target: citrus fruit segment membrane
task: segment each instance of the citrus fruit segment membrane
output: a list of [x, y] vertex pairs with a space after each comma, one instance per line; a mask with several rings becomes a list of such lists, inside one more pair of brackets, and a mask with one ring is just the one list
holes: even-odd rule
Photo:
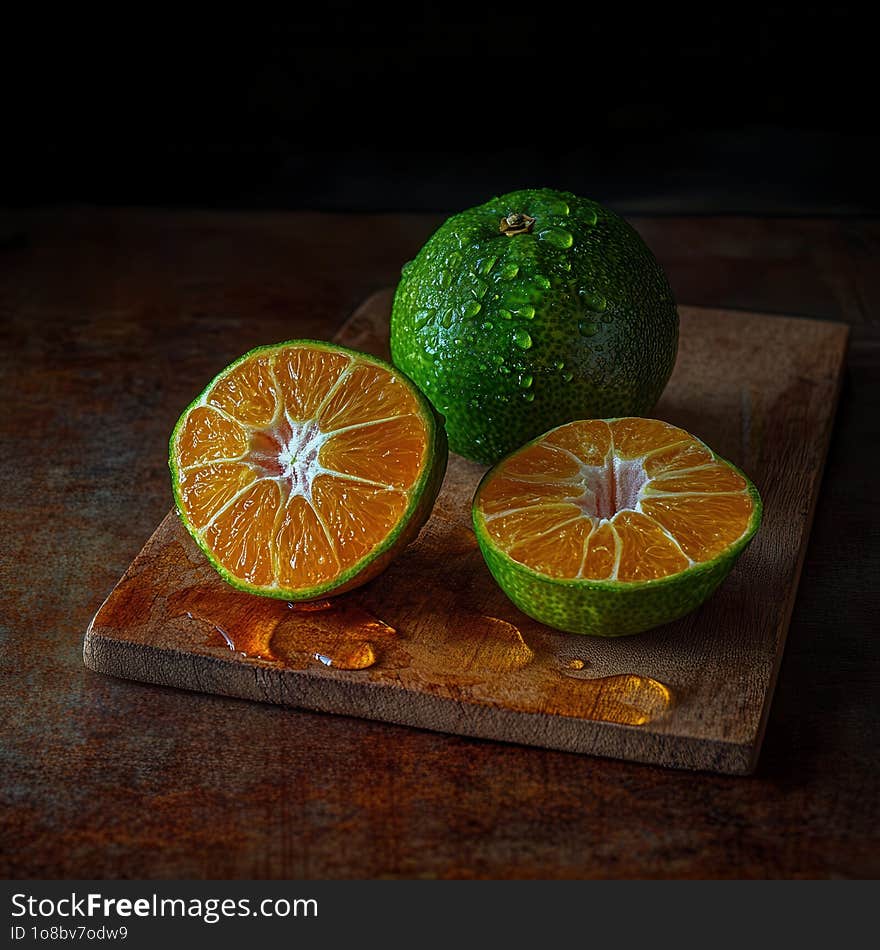
[[336, 543], [338, 557], [343, 568], [352, 565], [374, 547], [376, 538], [384, 538], [397, 524], [407, 505], [407, 497], [403, 492], [380, 489], [327, 475], [318, 475], [312, 486], [312, 503], [317, 513], [328, 527], [330, 535]]
[[339, 560], [327, 530], [320, 520], [315, 510], [302, 495], [290, 498], [282, 513], [274, 540], [274, 545], [277, 552], [277, 581], [282, 588], [308, 588], [329, 580], [339, 571]]
[[577, 477], [580, 471], [580, 465], [576, 457], [549, 444], [540, 443], [527, 447], [506, 460], [504, 473], [511, 477], [544, 481], [549, 477], [557, 481]]
[[345, 381], [346, 385], [338, 387], [332, 392], [317, 416], [317, 421], [322, 431], [329, 432], [350, 425], [417, 412], [418, 406], [415, 396], [399, 377], [385, 372], [378, 374], [374, 366], [363, 364], [350, 370]]
[[623, 510], [614, 517], [614, 526], [621, 543], [620, 557], [617, 568], [616, 579], [620, 581], [637, 581], [650, 580], [679, 572], [689, 567], [689, 561], [677, 543], [652, 519], [636, 511]]
[[502, 476], [488, 484], [482, 496], [483, 510], [487, 516], [543, 504], [563, 502], [577, 492], [568, 483], [548, 482], [528, 482]]
[[253, 469], [243, 462], [215, 463], [183, 471], [180, 477], [180, 495], [194, 526], [200, 529], [204, 528], [217, 513], [257, 478]]
[[287, 417], [293, 422], [301, 422], [312, 418], [332, 387], [352, 364], [351, 358], [344, 354], [301, 347], [288, 347], [277, 354], [274, 363], [274, 373], [280, 395], [283, 401]]
[[644, 458], [643, 464], [648, 475], [653, 478], [670, 472], [702, 466], [712, 461], [713, 455], [703, 444], [694, 440], [676, 443], [652, 452]]
[[636, 583], [661, 579], [717, 557], [747, 533], [756, 507], [746, 478], [682, 429], [657, 420], [629, 419], [572, 422], [555, 430], [499, 463], [483, 481], [475, 505], [491, 541], [515, 560], [547, 576]]
[[226, 577], [259, 590], [295, 593], [330, 584], [342, 573], [364, 561], [396, 531], [410, 509], [411, 497], [432, 461], [433, 419], [411, 386], [393, 368], [356, 354], [304, 342], [255, 351], [221, 375], [183, 416], [172, 439], [172, 461], [178, 505], [185, 522]]
[[619, 539], [612, 525], [608, 523], [604, 523], [595, 530], [590, 537], [579, 568], [579, 576], [589, 579], [610, 579], [615, 571], [618, 555]]
[[179, 468], [184, 469], [222, 459], [238, 459], [247, 451], [248, 440], [244, 430], [238, 425], [225, 418], [218, 412], [208, 407], [199, 406], [191, 410], [176, 436], [176, 451]]
[[642, 510], [673, 535], [686, 555], [696, 562], [710, 560], [736, 541], [744, 532], [749, 522], [753, 509], [753, 502], [748, 494], [706, 494], [702, 495], [685, 495], [648, 499], [642, 501]]
[[273, 561], [273, 528], [281, 503], [280, 489], [275, 482], [263, 480], [250, 486], [217, 515], [204, 532], [203, 536], [210, 549], [220, 562], [237, 576], [254, 585], [265, 586], [273, 583], [275, 572]]
[[583, 465], [601, 466], [612, 448], [611, 432], [607, 424], [600, 420], [564, 425], [547, 435], [546, 444], [563, 448], [576, 457]]
[[404, 489], [412, 485], [423, 464], [427, 446], [424, 436], [424, 425], [417, 416], [410, 414], [375, 423], [362, 423], [359, 427], [344, 429], [331, 434], [319, 451], [319, 462], [325, 468], [382, 484]]
[[555, 576], [566, 578], [577, 576], [587, 539], [594, 526], [590, 520], [579, 517], [550, 533], [530, 538], [510, 548], [510, 556], [527, 564], [535, 570]]
[[274, 419], [278, 403], [278, 396], [271, 371], [271, 357], [267, 355], [255, 357], [243, 363], [218, 380], [208, 396], [207, 403], [219, 408], [246, 425], [255, 426], [266, 426]]
[[508, 548], [522, 541], [527, 541], [546, 534], [556, 534], [560, 528], [571, 521], [581, 519], [582, 513], [576, 506], [564, 503], [540, 504], [526, 508], [520, 508], [498, 514], [488, 523], [490, 534], [496, 538], [502, 538]]
[[625, 459], [641, 458], [659, 449], [681, 442], [691, 442], [695, 441], [686, 431], [658, 420], [635, 418], [611, 420], [609, 424], [613, 441], [615, 454]]
[[685, 493], [690, 492], [741, 492], [746, 486], [745, 479], [728, 466], [720, 463], [715, 463], [678, 475], [668, 475], [652, 480], [646, 491], [652, 494], [656, 492]]

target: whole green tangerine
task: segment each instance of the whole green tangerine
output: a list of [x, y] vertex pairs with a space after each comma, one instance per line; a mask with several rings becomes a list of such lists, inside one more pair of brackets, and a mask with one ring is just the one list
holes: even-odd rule
[[451, 450], [488, 465], [546, 430], [575, 419], [646, 415], [657, 401], [673, 370], [678, 344], [678, 315], [667, 277], [647, 246], [630, 225], [595, 201], [552, 189], [525, 189], [498, 197], [448, 218], [404, 268], [393, 301], [390, 342], [393, 362], [416, 382], [445, 420]]

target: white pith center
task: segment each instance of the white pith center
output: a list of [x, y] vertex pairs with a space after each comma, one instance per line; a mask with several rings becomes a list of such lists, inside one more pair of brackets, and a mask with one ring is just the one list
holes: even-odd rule
[[315, 420], [311, 420], [301, 423], [291, 423], [291, 435], [281, 443], [281, 449], [276, 459], [280, 468], [280, 478], [287, 480], [290, 496], [301, 495], [311, 502], [311, 491], [314, 478], [324, 469], [319, 460], [320, 449], [330, 434], [322, 432]]
[[593, 466], [582, 463], [578, 481], [583, 493], [572, 500], [585, 514], [602, 522], [609, 521], [619, 512], [625, 510], [639, 510], [644, 487], [648, 484], [649, 478], [641, 459], [620, 459], [612, 455], [603, 465]]

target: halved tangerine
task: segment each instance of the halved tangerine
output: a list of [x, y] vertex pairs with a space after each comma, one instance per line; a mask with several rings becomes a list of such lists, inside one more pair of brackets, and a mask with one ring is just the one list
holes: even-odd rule
[[661, 421], [638, 418], [575, 421], [552, 430], [505, 458], [486, 474], [475, 495], [472, 514], [479, 544], [492, 574], [519, 609], [542, 622], [566, 631], [612, 636], [636, 633], [678, 618], [700, 604], [725, 577], [758, 528], [762, 509], [759, 493], [744, 474], [686, 431]]
[[308, 600], [354, 588], [379, 573], [415, 535], [428, 517], [446, 469], [447, 451], [445, 432], [432, 407], [405, 375], [377, 358], [328, 343], [298, 340], [254, 349], [219, 374], [181, 416], [170, 440], [170, 465], [175, 499], [182, 521], [218, 572], [233, 586], [250, 592], [292, 600]]

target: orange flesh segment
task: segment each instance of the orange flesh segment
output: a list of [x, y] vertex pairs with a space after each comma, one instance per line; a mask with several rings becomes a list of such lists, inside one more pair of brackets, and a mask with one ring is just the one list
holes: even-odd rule
[[289, 347], [277, 354], [274, 363], [275, 376], [288, 419], [299, 422], [311, 419], [331, 388], [352, 364], [351, 358], [344, 354], [297, 347]]
[[352, 429], [345, 429], [331, 435], [320, 449], [319, 460], [325, 468], [405, 490], [412, 482], [412, 473], [420, 468], [425, 447], [424, 426], [419, 417], [408, 414], [373, 424], [367, 423]]
[[219, 379], [179, 425], [172, 450], [178, 470], [178, 505], [213, 556], [235, 578], [257, 587], [296, 592], [323, 584], [359, 562], [388, 538], [409, 506], [411, 492], [427, 465], [429, 430], [418, 400], [398, 374], [354, 356], [300, 344], [256, 353]]
[[184, 423], [178, 431], [175, 448], [178, 463], [181, 468], [189, 468], [205, 463], [222, 459], [232, 460], [240, 458], [247, 450], [248, 442], [245, 432], [240, 426], [230, 422], [211, 407], [199, 406], [191, 410]]
[[745, 478], [684, 430], [660, 421], [632, 418], [608, 421], [594, 420], [566, 424], [500, 463], [480, 489], [477, 506], [491, 540], [509, 556], [536, 571], [553, 577], [634, 582], [657, 580], [718, 556], [747, 532], [755, 508]]
[[240, 422], [250, 426], [266, 426], [274, 419], [278, 402], [278, 396], [271, 372], [271, 356], [261, 355], [246, 361], [217, 381], [207, 398], [207, 403], [221, 409]]
[[618, 540], [616, 533], [611, 524], [606, 523], [599, 526], [590, 537], [582, 564], [579, 571], [579, 576], [591, 579], [607, 579], [611, 577], [616, 565]]

